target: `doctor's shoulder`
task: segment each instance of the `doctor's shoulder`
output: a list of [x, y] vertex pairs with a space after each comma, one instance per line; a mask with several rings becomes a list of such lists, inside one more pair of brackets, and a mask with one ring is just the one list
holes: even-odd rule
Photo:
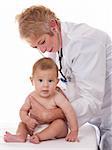
[[94, 27], [88, 24], [84, 23], [80, 23], [66, 22], [62, 22], [61, 24], [62, 28], [62, 32], [63, 31], [66, 33], [70, 40], [72, 40], [76, 41], [81, 39], [82, 38], [92, 38], [96, 39], [97, 38], [101, 38], [99, 39], [103, 38], [108, 35], [106, 32], [96, 27]]

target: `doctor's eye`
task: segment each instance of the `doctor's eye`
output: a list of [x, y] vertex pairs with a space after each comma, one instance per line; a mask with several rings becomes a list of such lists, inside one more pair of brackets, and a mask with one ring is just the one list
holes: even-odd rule
[[40, 40], [38, 44], [40, 45], [43, 45], [45, 42], [45, 40], [41, 41]]
[[36, 46], [31, 47], [37, 49], [37, 46]]

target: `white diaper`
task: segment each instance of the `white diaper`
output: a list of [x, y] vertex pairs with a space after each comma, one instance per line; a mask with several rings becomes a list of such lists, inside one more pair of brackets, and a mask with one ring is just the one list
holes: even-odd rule
[[49, 124], [40, 124], [42, 125], [38, 125], [35, 129], [34, 133], [39, 132], [40, 132], [49, 126]]

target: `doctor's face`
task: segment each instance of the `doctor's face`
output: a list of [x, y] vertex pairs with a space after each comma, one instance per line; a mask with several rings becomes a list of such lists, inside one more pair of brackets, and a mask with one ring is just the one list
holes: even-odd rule
[[58, 32], [54, 32], [52, 36], [48, 34], [44, 34], [42, 35], [38, 38], [35, 37], [34, 39], [34, 37], [30, 38], [27, 39], [27, 41], [31, 46], [31, 47], [39, 49], [42, 53], [47, 52], [45, 51], [50, 52], [56, 52], [60, 50], [61, 46], [61, 37], [59, 33]]

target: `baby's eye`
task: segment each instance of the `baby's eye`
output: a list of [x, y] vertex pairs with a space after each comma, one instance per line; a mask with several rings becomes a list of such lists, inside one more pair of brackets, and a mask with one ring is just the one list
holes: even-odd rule
[[40, 79], [37, 81], [41, 82], [44, 80]]
[[50, 83], [54, 81], [53, 80], [49, 80]]

